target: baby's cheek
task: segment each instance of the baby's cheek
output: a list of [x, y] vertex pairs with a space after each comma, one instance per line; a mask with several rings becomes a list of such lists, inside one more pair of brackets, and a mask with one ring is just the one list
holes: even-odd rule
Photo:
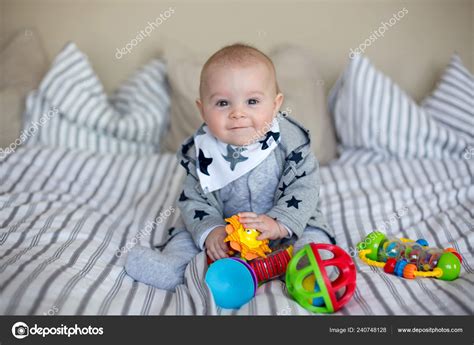
[[271, 116], [261, 116], [263, 117], [259, 119], [258, 122], [255, 127], [256, 127], [258, 132], [262, 132], [263, 131], [265, 133], [269, 131], [267, 130], [270, 130], [273, 120], [273, 117]]
[[213, 135], [219, 138], [220, 136], [221, 138], [225, 131], [225, 124], [221, 123], [223, 122], [216, 119], [209, 119], [206, 123], [209, 129]]

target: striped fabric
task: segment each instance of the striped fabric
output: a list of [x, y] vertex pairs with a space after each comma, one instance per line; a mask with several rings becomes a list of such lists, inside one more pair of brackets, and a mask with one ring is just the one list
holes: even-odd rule
[[103, 153], [129, 153], [146, 154], [159, 152], [161, 138], [168, 125], [169, 107], [170, 103], [165, 64], [159, 60], [154, 60], [142, 68], [128, 80], [108, 99], [103, 87], [86, 56], [80, 51], [74, 43], [68, 43], [55, 59], [51, 67], [38, 88], [29, 95], [26, 103], [24, 131], [33, 128], [38, 128], [37, 133], [29, 138], [28, 143], [34, 145], [40, 144], [44, 145], [71, 148], [76, 148]]
[[452, 58], [447, 68], [437, 86], [436, 90], [422, 102], [422, 106], [439, 122], [465, 135], [467, 139], [473, 141], [474, 133], [474, 77], [463, 64], [459, 56], [456, 53]]
[[[259, 286], [257, 296], [239, 310], [223, 310], [215, 306], [203, 279], [207, 268], [204, 253], [200, 254], [187, 266], [186, 285], [180, 285], [175, 293], [159, 290], [135, 281], [125, 274], [123, 267], [125, 256], [116, 256], [117, 250], [139, 238], [142, 244], [152, 247], [166, 240], [169, 228], [178, 216], [177, 212], [165, 213], [173, 207], [182, 187], [183, 170], [172, 155], [104, 155], [76, 150], [35, 146], [23, 148], [5, 158], [0, 171], [0, 314], [74, 315], [137, 314], [148, 315], [178, 314], [197, 315], [235, 314], [280, 315], [305, 315], [310, 314], [288, 296], [284, 283], [278, 280]], [[357, 243], [367, 234], [383, 225], [389, 235], [398, 237], [425, 238], [433, 246], [455, 248], [463, 257], [461, 277], [452, 282], [429, 279], [407, 280], [386, 274], [355, 259], [357, 270], [357, 289], [353, 298], [338, 315], [363, 315], [386, 314], [407, 315], [472, 314], [474, 284], [473, 229], [474, 190], [472, 184], [474, 161], [454, 158], [390, 160], [382, 161], [371, 151], [347, 151], [357, 158], [357, 165], [347, 161], [321, 168], [322, 189], [321, 196], [323, 210], [330, 224], [336, 231], [338, 244], [350, 253]]]
[[[474, 144], [474, 136], [472, 122], [472, 115], [473, 107], [467, 107], [468, 101], [473, 102], [471, 88], [471, 97], [463, 96], [465, 108], [472, 113], [468, 116], [463, 114], [464, 125], [462, 130], [457, 127], [445, 125], [449, 123], [458, 122], [461, 116], [456, 114], [452, 121], [449, 113], [444, 113], [439, 116], [434, 116], [428, 109], [430, 102], [426, 104], [426, 109], [417, 105], [404, 91], [391, 80], [373, 67], [368, 59], [362, 56], [356, 56], [349, 64], [341, 78], [337, 82], [330, 94], [329, 107], [334, 117], [337, 135], [343, 152], [349, 149], [361, 149], [370, 151], [386, 157], [423, 158], [435, 158], [462, 157], [466, 149]], [[471, 125], [467, 126], [470, 117]], [[434, 92], [439, 97], [440, 92]], [[470, 135], [465, 134], [470, 131]]]

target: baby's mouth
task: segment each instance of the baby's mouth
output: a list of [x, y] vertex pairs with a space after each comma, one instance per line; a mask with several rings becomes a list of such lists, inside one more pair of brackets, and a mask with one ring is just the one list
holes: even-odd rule
[[247, 126], [235, 126], [237, 127], [232, 127], [231, 130], [234, 130], [243, 129], [250, 128]]
[[246, 129], [251, 127], [249, 126], [234, 126], [229, 128], [232, 130], [235, 129]]

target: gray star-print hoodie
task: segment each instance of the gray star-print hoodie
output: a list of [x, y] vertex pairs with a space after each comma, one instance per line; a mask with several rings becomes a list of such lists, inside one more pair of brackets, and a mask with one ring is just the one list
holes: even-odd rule
[[[274, 193], [274, 207], [266, 214], [279, 221], [290, 229], [296, 237], [300, 237], [306, 227], [310, 226], [318, 228], [327, 233], [334, 244], [336, 235], [328, 225], [320, 209], [319, 194], [320, 190], [319, 163], [310, 148], [310, 138], [309, 131], [285, 113], [280, 113], [279, 122], [281, 141], [275, 149], [277, 159], [282, 168], [283, 172], [277, 188]], [[218, 191], [205, 194], [201, 186], [196, 171], [197, 163], [194, 145], [194, 136], [190, 136], [183, 144], [177, 155], [179, 162], [186, 170], [186, 176], [183, 190], [178, 200], [178, 204], [184, 224], [198, 247], [202, 235], [209, 229], [217, 225], [224, 225], [223, 212], [223, 204]]]

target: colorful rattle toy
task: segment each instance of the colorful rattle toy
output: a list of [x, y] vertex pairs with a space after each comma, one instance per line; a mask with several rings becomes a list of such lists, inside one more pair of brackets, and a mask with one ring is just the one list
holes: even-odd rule
[[268, 246], [269, 240], [256, 240], [260, 234], [259, 230], [246, 228], [240, 223], [238, 215], [233, 215], [232, 217], [225, 219], [228, 223], [225, 228], [228, 235], [223, 242], [229, 242], [230, 248], [229, 255], [234, 255], [233, 250], [240, 252], [241, 258], [229, 258], [218, 260], [213, 263], [208, 257], [208, 262], [209, 268], [206, 274], [205, 280], [209, 287], [214, 297], [216, 304], [223, 308], [239, 308], [250, 300], [255, 294], [258, 284], [278, 277], [285, 274], [287, 266], [291, 259], [293, 252], [293, 246], [273, 252]]
[[403, 238], [399, 239], [394, 238], [390, 239], [380, 232], [371, 232], [364, 240], [357, 245], [360, 259], [369, 265], [383, 268], [386, 273], [392, 273], [398, 276], [410, 279], [417, 277], [435, 277], [442, 280], [451, 281], [457, 279], [460, 273], [462, 259], [460, 255], [452, 248], [443, 249], [428, 247], [428, 242], [422, 238], [415, 241]]
[[277, 277], [284, 274], [292, 255], [292, 245], [288, 249], [276, 251], [265, 258], [258, 258], [248, 263], [244, 260], [235, 257], [218, 260], [211, 264], [206, 274], [205, 280], [209, 287], [214, 297], [216, 304], [223, 308], [237, 309], [249, 301], [255, 295], [258, 284]]
[[241, 257], [247, 260], [252, 260], [258, 257], [266, 258], [266, 253], [271, 253], [271, 250], [268, 245], [269, 241], [268, 239], [264, 240], [256, 240], [260, 233], [258, 230], [245, 228], [239, 221], [238, 215], [233, 215], [232, 217], [224, 219], [230, 224], [226, 225], [225, 229], [228, 235], [224, 240], [224, 242], [229, 242], [231, 248], [237, 251], [241, 252]]
[[[331, 313], [336, 311], [343, 307], [351, 298], [355, 291], [356, 285], [356, 272], [354, 263], [349, 255], [342, 249], [336, 245], [311, 243], [306, 245], [293, 257], [288, 265], [286, 275], [286, 283], [288, 291], [293, 298], [303, 307], [313, 312], [327, 313]], [[325, 269], [330, 266], [335, 266], [340, 274], [336, 277], [332, 282]], [[332, 253], [333, 257], [326, 259], [322, 259], [318, 250], [325, 250]], [[306, 266], [304, 261], [307, 261]]]

